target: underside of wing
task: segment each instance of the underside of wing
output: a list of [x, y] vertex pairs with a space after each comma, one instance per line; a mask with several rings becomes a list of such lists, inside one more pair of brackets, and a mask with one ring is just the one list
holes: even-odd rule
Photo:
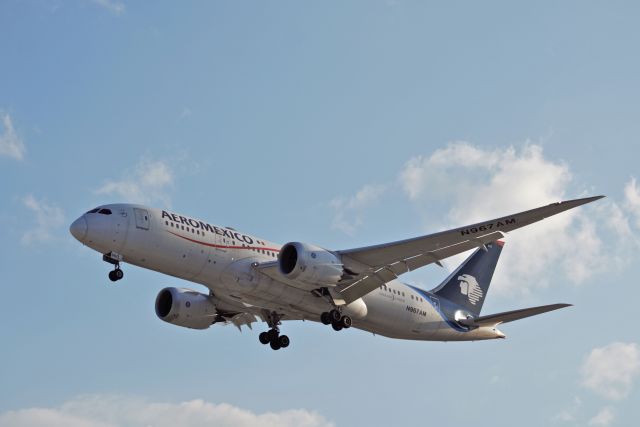
[[605, 196], [597, 196], [555, 203], [546, 206], [499, 218], [449, 230], [419, 237], [385, 244], [339, 251], [345, 270], [350, 273], [331, 291], [338, 304], [347, 304], [367, 294], [377, 287], [394, 279], [401, 274], [432, 263], [439, 264], [441, 260], [477, 247], [481, 247], [502, 237], [504, 233], [509, 232], [565, 211], [599, 199]]

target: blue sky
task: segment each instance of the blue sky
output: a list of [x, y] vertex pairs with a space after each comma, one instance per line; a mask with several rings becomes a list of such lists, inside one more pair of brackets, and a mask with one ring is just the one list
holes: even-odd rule
[[[402, 1], [296, 2], [199, 2], [179, 7], [173, 2], [8, 0], [0, 4], [0, 189], [1, 283], [4, 321], [0, 323], [0, 425], [307, 425], [490, 424], [495, 425], [626, 426], [639, 418], [640, 341], [634, 322], [638, 298], [640, 209], [639, 158], [640, 111], [639, 6], [632, 2], [458, 2], [447, 4]], [[280, 242], [303, 241], [338, 250], [399, 239], [569, 198], [605, 193], [605, 200], [510, 235], [484, 310], [488, 313], [539, 304], [571, 302], [575, 307], [502, 327], [508, 338], [500, 342], [436, 343], [395, 341], [354, 330], [337, 334], [318, 324], [286, 324], [293, 347], [277, 353], [258, 345], [257, 332], [217, 326], [199, 333], [160, 322], [152, 309], [156, 293], [165, 286], [191, 286], [172, 278], [128, 266], [125, 280], [113, 286], [106, 278], [108, 266], [69, 235], [68, 224], [85, 210], [105, 202], [134, 201], [171, 209]], [[430, 289], [448, 273], [432, 265], [405, 278]]]

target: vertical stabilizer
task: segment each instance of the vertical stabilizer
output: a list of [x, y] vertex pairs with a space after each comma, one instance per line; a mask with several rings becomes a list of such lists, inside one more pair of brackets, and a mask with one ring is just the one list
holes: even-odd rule
[[486, 245], [486, 250], [483, 248], [478, 249], [468, 258], [439, 286], [431, 292], [450, 301], [460, 306], [475, 316], [479, 315], [488, 291], [491, 280], [504, 244], [501, 240]]

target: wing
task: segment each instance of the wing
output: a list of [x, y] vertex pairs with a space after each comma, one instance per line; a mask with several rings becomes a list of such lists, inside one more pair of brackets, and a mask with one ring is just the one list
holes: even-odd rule
[[347, 273], [345, 277], [332, 292], [336, 304], [347, 304], [365, 295], [381, 285], [394, 279], [401, 274], [434, 263], [440, 264], [440, 260], [486, 244], [501, 238], [505, 232], [509, 232], [557, 214], [605, 197], [597, 196], [555, 203], [546, 206], [499, 218], [420, 237], [379, 245], [339, 251]]
[[475, 319], [464, 320], [460, 323], [470, 326], [474, 326], [478, 327], [483, 326], [493, 326], [501, 323], [505, 323], [544, 313], [555, 310], [571, 306], [571, 304], [554, 304], [528, 308], [494, 314], [485, 316], [481, 316]]

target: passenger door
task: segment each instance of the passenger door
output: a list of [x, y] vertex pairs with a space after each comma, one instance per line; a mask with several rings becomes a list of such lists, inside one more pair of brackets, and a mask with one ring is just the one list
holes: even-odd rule
[[134, 213], [136, 226], [138, 229], [149, 230], [149, 214], [147, 210], [138, 208], [134, 208]]

